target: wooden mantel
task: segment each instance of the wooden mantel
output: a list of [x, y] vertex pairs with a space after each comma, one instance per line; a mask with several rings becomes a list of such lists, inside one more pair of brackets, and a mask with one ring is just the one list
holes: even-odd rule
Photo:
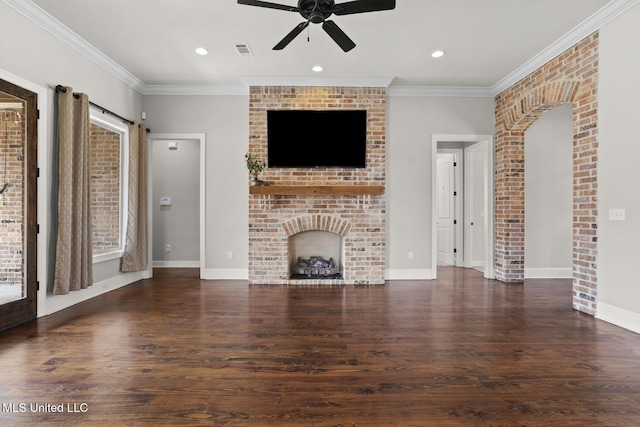
[[250, 194], [257, 195], [382, 195], [385, 191], [384, 185], [272, 185], [257, 185], [249, 187]]

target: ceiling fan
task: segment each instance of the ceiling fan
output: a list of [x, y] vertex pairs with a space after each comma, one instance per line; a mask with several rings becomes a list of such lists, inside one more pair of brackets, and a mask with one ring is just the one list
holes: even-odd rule
[[379, 11], [390, 10], [395, 8], [395, 0], [366, 0], [352, 1], [336, 4], [334, 0], [298, 0], [297, 7], [256, 0], [238, 0], [238, 4], [248, 5], [294, 12], [297, 12], [307, 20], [299, 24], [277, 44], [272, 48], [275, 50], [281, 50], [286, 46], [311, 23], [317, 24], [322, 23], [323, 30], [341, 47], [343, 51], [348, 52], [356, 46], [354, 42], [331, 20], [327, 20], [332, 14], [339, 15], [345, 15]]

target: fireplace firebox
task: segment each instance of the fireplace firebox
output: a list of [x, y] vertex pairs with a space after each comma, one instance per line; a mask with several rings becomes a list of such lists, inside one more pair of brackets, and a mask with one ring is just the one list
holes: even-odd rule
[[289, 277], [294, 280], [317, 279], [342, 279], [342, 254], [344, 250], [344, 245], [342, 236], [331, 232], [315, 230], [301, 232], [289, 237], [288, 247], [290, 272]]

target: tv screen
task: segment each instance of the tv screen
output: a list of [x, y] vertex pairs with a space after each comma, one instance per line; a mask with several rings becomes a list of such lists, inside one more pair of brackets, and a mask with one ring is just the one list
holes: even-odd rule
[[366, 110], [268, 110], [267, 115], [268, 147], [268, 166], [275, 168], [366, 168], [366, 150], [367, 114]]

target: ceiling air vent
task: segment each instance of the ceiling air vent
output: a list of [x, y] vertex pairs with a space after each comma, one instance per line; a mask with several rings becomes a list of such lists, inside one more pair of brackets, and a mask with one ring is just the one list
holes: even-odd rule
[[253, 57], [253, 53], [250, 48], [248, 44], [235, 44], [236, 51], [238, 52], [239, 56], [244, 57]]

